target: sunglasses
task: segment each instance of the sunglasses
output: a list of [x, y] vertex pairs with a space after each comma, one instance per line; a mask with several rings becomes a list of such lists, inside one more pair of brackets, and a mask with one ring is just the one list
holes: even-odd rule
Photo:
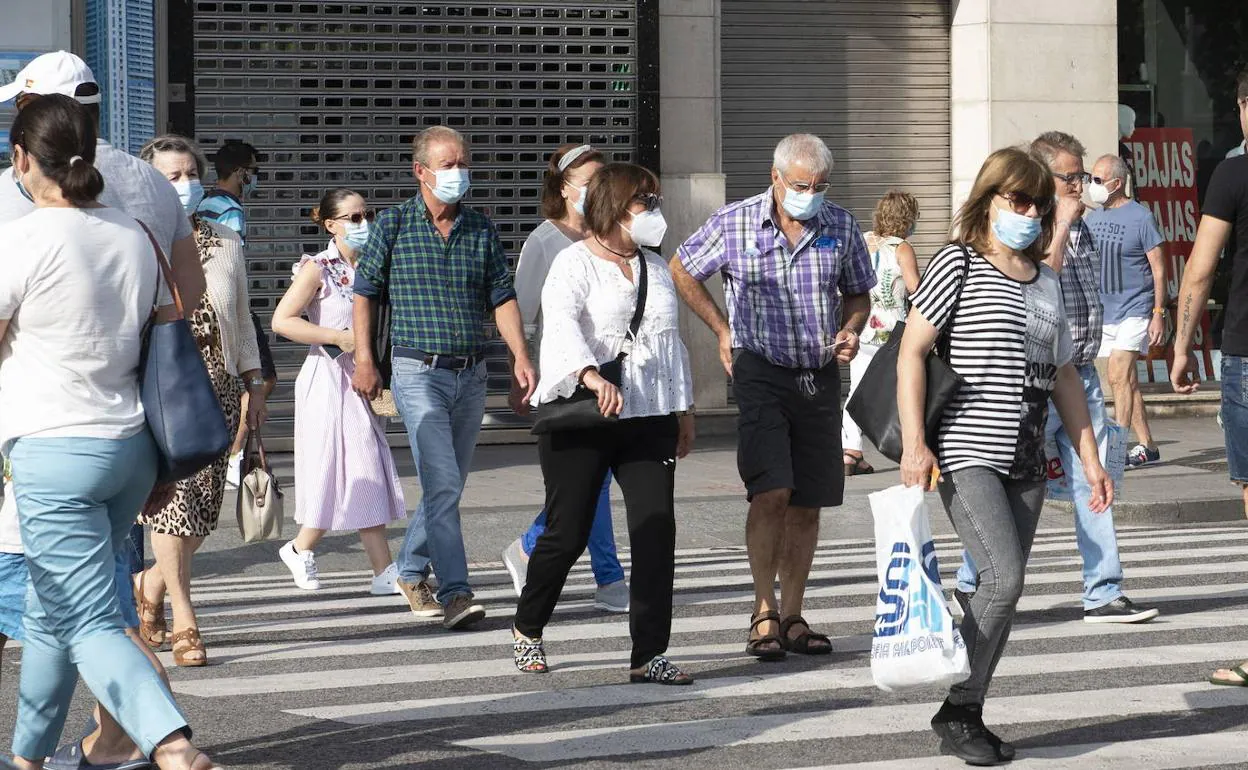
[[356, 212], [356, 213], [334, 217], [331, 219], [349, 221], [354, 224], [359, 224], [366, 220], [370, 223], [374, 221], [376, 214], [374, 210], [369, 209], [362, 213]]
[[633, 200], [642, 203], [645, 207], [646, 211], [653, 211], [660, 208], [663, 200], [661, 195], [653, 193], [647, 193], [634, 196]]
[[1005, 192], [999, 194], [1010, 203], [1013, 210], [1017, 213], [1026, 215], [1033, 206], [1041, 216], [1045, 216], [1052, 208], [1055, 201], [1051, 198], [1038, 199], [1026, 193], [1020, 192]]

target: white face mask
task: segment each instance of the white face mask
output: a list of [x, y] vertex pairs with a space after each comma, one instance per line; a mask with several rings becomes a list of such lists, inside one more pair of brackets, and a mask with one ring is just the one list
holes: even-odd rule
[[579, 196], [577, 200], [572, 202], [573, 210], [579, 215], [583, 217], [585, 214], [585, 206], [587, 195], [587, 186], [582, 186], [570, 185], [573, 189], [577, 191]]
[[1091, 183], [1088, 188], [1088, 192], [1090, 200], [1097, 205], [1103, 205], [1108, 201], [1112, 194], [1108, 187], [1104, 184]]
[[457, 203], [467, 192], [470, 186], [469, 170], [461, 168], [435, 170], [436, 184], [430, 187], [433, 193], [441, 202], [448, 204]]
[[200, 179], [184, 179], [173, 183], [174, 187], [178, 194], [185, 211], [189, 215], [195, 213], [204, 196], [204, 190]]
[[661, 210], [657, 208], [632, 215], [633, 225], [631, 229], [621, 225], [637, 245], [652, 248], [656, 248], [660, 246], [666, 232], [667, 224]]

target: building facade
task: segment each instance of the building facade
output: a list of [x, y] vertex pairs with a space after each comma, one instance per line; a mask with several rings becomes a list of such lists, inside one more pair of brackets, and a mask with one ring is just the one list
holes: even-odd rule
[[135, 154], [156, 132], [156, 25], [154, 0], [86, 0], [82, 25], [84, 40], [82, 56], [94, 73], [102, 89], [101, 114], [101, 135], [114, 145]]

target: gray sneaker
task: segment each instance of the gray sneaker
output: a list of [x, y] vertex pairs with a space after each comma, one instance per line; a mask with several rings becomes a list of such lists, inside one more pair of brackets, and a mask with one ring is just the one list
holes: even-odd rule
[[600, 610], [613, 613], [627, 613], [629, 609], [629, 588], [625, 579], [610, 584], [598, 586], [595, 596], [594, 607]]
[[517, 596], [521, 596], [527, 577], [527, 567], [529, 558], [524, 550], [521, 538], [517, 538], [503, 551], [502, 560], [512, 579], [514, 588]]
[[427, 582], [423, 580], [414, 585], [407, 582], [400, 577], [395, 580], [401, 592], [406, 598], [412, 612], [416, 617], [427, 618], [436, 618], [443, 616], [443, 608], [436, 600]]
[[481, 605], [472, 603], [472, 594], [456, 594], [450, 599], [445, 607], [443, 625], [448, 630], [464, 630], [485, 618], [485, 610]]

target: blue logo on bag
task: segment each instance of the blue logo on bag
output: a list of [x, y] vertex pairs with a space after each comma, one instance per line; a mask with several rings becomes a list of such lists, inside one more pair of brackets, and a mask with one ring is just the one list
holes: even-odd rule
[[[942, 633], [946, 609], [943, 596], [929, 586], [940, 586], [939, 569], [934, 544], [929, 540], [923, 546], [919, 563], [912, 556], [910, 544], [906, 542], [895, 542], [892, 551], [892, 558], [886, 570], [879, 596], [874, 634], [876, 638], [919, 633]], [[918, 572], [920, 568], [928, 579], [922, 579]]]

